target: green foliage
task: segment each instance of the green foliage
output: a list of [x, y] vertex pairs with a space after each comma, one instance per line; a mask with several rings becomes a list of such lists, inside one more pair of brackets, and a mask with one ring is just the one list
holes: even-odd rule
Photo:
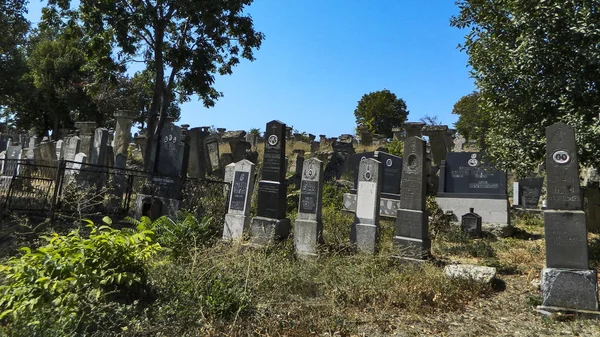
[[29, 23], [25, 18], [27, 1], [23, 0], [2, 0], [0, 3], [0, 33], [0, 75], [0, 107], [10, 104], [14, 100], [17, 88], [16, 84], [25, 70], [24, 57], [24, 47], [26, 40], [25, 35], [29, 28]]
[[373, 133], [385, 135], [392, 138], [392, 128], [400, 125], [405, 122], [409, 113], [405, 101], [386, 89], [363, 95], [354, 112], [357, 126], [367, 126]]
[[490, 158], [500, 167], [514, 170], [522, 177], [545, 159], [545, 127], [560, 121], [575, 127], [580, 163], [585, 166], [600, 166], [600, 143], [596, 140], [600, 129], [598, 110], [600, 103], [600, 69], [597, 65], [600, 59], [600, 34], [596, 31], [600, 23], [600, 3], [593, 1], [570, 0], [526, 1], [507, 0], [503, 1], [462, 0], [457, 2], [461, 12], [450, 21], [453, 26], [468, 30], [463, 48], [467, 52], [473, 76], [480, 91], [481, 101], [479, 108], [482, 114], [489, 116], [490, 128], [485, 140]]
[[73, 230], [67, 235], [54, 234], [44, 238], [48, 244], [34, 250], [23, 247], [21, 256], [12, 258], [4, 265], [0, 266], [0, 272], [3, 276], [0, 286], [1, 297], [0, 302], [1, 318], [5, 328], [14, 333], [20, 331], [32, 335], [43, 335], [49, 331], [79, 334], [92, 330], [116, 327], [124, 322], [111, 322], [119, 319], [118, 307], [112, 306], [113, 314], [107, 309], [114, 301], [125, 304], [134, 304], [134, 301], [148, 297], [147, 270], [146, 262], [160, 250], [161, 246], [153, 242], [154, 233], [142, 227], [138, 230], [127, 232], [113, 229], [105, 225], [98, 227], [88, 220], [89, 233], [87, 238], [81, 236], [80, 230]]
[[202, 246], [209, 245], [223, 233], [211, 226], [212, 218], [207, 216], [199, 220], [192, 214], [181, 211], [179, 212], [176, 221], [166, 216], [162, 216], [153, 222], [147, 217], [142, 217], [139, 221], [131, 218], [126, 218], [127, 221], [135, 225], [139, 228], [147, 228], [155, 233], [155, 241], [163, 247], [168, 248], [174, 257], [179, 257], [188, 253], [189, 250]]
[[339, 185], [334, 182], [329, 181], [324, 183], [322, 192], [323, 194], [322, 200], [323, 208], [330, 207], [337, 210], [341, 210], [343, 203], [343, 194], [349, 192], [349, 188]]
[[389, 154], [395, 155], [399, 157], [403, 157], [404, 145], [404, 144], [401, 140], [394, 138], [391, 142], [387, 144], [387, 149]]
[[489, 116], [485, 115], [483, 110], [479, 109], [480, 101], [480, 93], [475, 91], [472, 93], [461, 97], [455, 104], [451, 113], [458, 115], [458, 120], [454, 125], [459, 134], [468, 139], [473, 139], [478, 140], [485, 136], [489, 127], [490, 122], [489, 120]]

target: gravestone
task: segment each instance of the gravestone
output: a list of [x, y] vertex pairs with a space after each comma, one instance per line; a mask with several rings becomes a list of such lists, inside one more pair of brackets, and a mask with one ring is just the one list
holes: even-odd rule
[[114, 146], [113, 144], [115, 168], [125, 168], [127, 160], [129, 145], [131, 142], [131, 127], [136, 114], [132, 111], [124, 110], [118, 110], [115, 115], [116, 122], [115, 127]]
[[210, 134], [209, 127], [197, 127], [189, 130], [188, 134], [190, 138], [190, 151], [188, 168], [187, 172], [190, 177], [198, 179], [204, 179], [206, 175], [212, 173], [212, 167], [209, 160], [205, 140]]
[[164, 125], [164, 126], [160, 133], [157, 158], [155, 172], [162, 175], [175, 177], [182, 176], [185, 147], [183, 133], [181, 128], [171, 123], [169, 123]]
[[[210, 169], [210, 173], [218, 172], [220, 168], [220, 164], [219, 159], [220, 158], [219, 151], [219, 141], [217, 137], [213, 135], [209, 135], [205, 140], [205, 147], [208, 154], [207, 169]], [[226, 166], [226, 164], [223, 165]]]
[[596, 270], [589, 269], [586, 218], [585, 214], [582, 210], [583, 205], [579, 182], [579, 170], [574, 129], [564, 123], [560, 122], [546, 128], [547, 147], [546, 145], [547, 199], [548, 208], [544, 212], [544, 224], [546, 247], [546, 267], [542, 272], [541, 288], [543, 292], [541, 309], [560, 308], [579, 310], [598, 310], [598, 294]]
[[470, 208], [476, 208], [484, 223], [497, 224], [503, 226], [510, 226], [509, 206], [507, 192], [506, 173], [495, 169], [482, 161], [482, 154], [477, 152], [462, 152], [456, 153], [452, 152], [447, 154], [446, 160], [440, 164], [439, 186], [436, 201], [444, 212], [452, 211], [455, 216], [459, 216], [468, 212]]
[[19, 174], [19, 162], [22, 158], [22, 152], [23, 154], [22, 147], [19, 145], [7, 147], [6, 154], [6, 163], [4, 167], [4, 172], [2, 173], [6, 176], [13, 176]]
[[406, 122], [402, 124], [402, 128], [405, 130], [406, 134], [406, 138], [412, 137], [414, 136], [418, 137], [422, 137], [422, 129], [426, 124], [422, 122]]
[[321, 218], [322, 198], [323, 174], [323, 162], [315, 158], [311, 158], [303, 162], [301, 177], [299, 203], [298, 215], [294, 225], [294, 245], [298, 256], [317, 256], [317, 245], [322, 243], [322, 222]]
[[57, 143], [48, 141], [49, 142], [43, 142], [38, 145], [39, 152], [39, 156], [36, 156], [35, 160], [42, 160], [48, 162], [57, 160], [56, 155], [56, 144]]
[[357, 193], [357, 200], [354, 223], [351, 229], [351, 242], [355, 244], [359, 252], [374, 254], [376, 251], [376, 247], [379, 235], [379, 214], [382, 173], [381, 163], [375, 159], [370, 158], [360, 162], [359, 169], [359, 177]]
[[55, 142], [57, 143], [55, 145], [56, 149], [56, 156], [57, 160], [62, 160], [64, 156], [63, 153], [63, 145], [64, 141], [61, 139]]
[[400, 249], [402, 253], [402, 258], [421, 260], [429, 257], [431, 244], [428, 233], [428, 215], [425, 208], [426, 190], [426, 169], [425, 165], [426, 147], [426, 142], [419, 137], [413, 136], [407, 138], [404, 143], [404, 151], [403, 158], [406, 158], [403, 164], [403, 170], [402, 174], [400, 207], [397, 211], [397, 215], [395, 225], [395, 235], [393, 239], [394, 245]]
[[434, 165], [440, 165], [442, 160], [446, 160], [447, 148], [446, 139], [448, 135], [448, 126], [444, 125], [429, 125], [422, 128], [423, 135], [429, 137], [429, 143], [431, 146], [431, 152], [433, 160]]
[[223, 191], [224, 189], [224, 194], [227, 200], [227, 206], [229, 203], [229, 198], [231, 187], [233, 180], [235, 169], [235, 163], [231, 163], [226, 166], [225, 165], [224, 174], [224, 182], [228, 184], [224, 184]]
[[286, 217], [286, 202], [287, 188], [285, 180], [286, 167], [285, 162], [286, 140], [286, 125], [280, 121], [274, 120], [266, 124], [264, 152], [262, 170], [262, 179], [258, 185], [258, 197], [257, 216], [252, 219], [250, 237], [253, 244], [261, 245], [287, 238], [290, 232], [290, 221]]
[[108, 142], [108, 130], [104, 128], [97, 128], [94, 133], [93, 142], [90, 158], [90, 164], [95, 165], [104, 165], [106, 159]]
[[94, 134], [94, 130], [96, 129], [96, 122], [76, 122], [75, 127], [79, 130], [80, 144], [80, 152], [85, 153], [88, 158], [91, 158]]
[[252, 195], [254, 185], [255, 169], [255, 165], [251, 162], [244, 159], [234, 164], [234, 171], [231, 183], [231, 188], [228, 206], [228, 212], [225, 217], [225, 222], [223, 236], [223, 240], [232, 240], [241, 239], [245, 231], [249, 228], [250, 222], [250, 202]]
[[481, 237], [482, 226], [482, 222], [481, 218], [478, 214], [474, 213], [474, 208], [471, 208], [469, 213], [463, 215], [461, 219], [461, 231], [471, 237]]
[[544, 178], [526, 178], [522, 179], [519, 179], [518, 182], [519, 187], [518, 192], [519, 205], [527, 209], [537, 209], [543, 185]]

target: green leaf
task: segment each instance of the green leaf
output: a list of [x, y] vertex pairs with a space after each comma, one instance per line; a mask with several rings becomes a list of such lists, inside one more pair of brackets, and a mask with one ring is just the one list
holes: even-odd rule
[[102, 218], [102, 220], [105, 224], [110, 225], [112, 225], [112, 219], [110, 217], [106, 216]]

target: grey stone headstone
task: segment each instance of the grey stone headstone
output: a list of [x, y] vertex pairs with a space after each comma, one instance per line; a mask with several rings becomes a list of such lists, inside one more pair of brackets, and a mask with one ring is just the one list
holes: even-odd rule
[[225, 218], [225, 223], [223, 235], [223, 239], [227, 240], [238, 239], [242, 238], [244, 232], [249, 228], [250, 220], [250, 201], [254, 185], [255, 165], [251, 162], [247, 160], [242, 160], [234, 164], [234, 170], [229, 201], [228, 213]]
[[579, 270], [565, 269], [543, 268], [540, 287], [542, 291], [542, 306], [558, 308], [572, 308], [580, 310], [598, 311], [598, 294], [597, 275], [596, 270]]
[[59, 160], [63, 159], [63, 145], [64, 141], [62, 140], [58, 140], [56, 143], [56, 158]]
[[587, 229], [585, 222], [585, 213], [582, 211], [576, 211], [566, 212], [559, 210], [544, 210], [544, 226], [546, 246], [546, 267], [554, 268], [589, 269], [588, 257]]
[[359, 167], [359, 171], [357, 195], [357, 201], [355, 215], [355, 219], [351, 233], [351, 242], [356, 244], [358, 251], [367, 253], [374, 254], [376, 250], [376, 246], [379, 234], [379, 214], [382, 173], [381, 163], [375, 159], [371, 158], [361, 161]]
[[97, 128], [94, 133], [93, 142], [90, 158], [90, 164], [97, 165], [104, 165], [106, 159], [108, 142], [108, 130], [104, 128]]
[[72, 167], [73, 170], [80, 170], [82, 165], [83, 164], [87, 163], [87, 160], [88, 156], [84, 153], [77, 153], [75, 156], [74, 160], [75, 162]]
[[190, 138], [190, 155], [187, 174], [191, 177], [198, 179], [204, 179], [207, 173], [212, 172], [212, 167], [207, 159], [208, 155], [204, 140], [211, 134], [202, 127], [197, 127], [189, 130], [188, 134]]
[[547, 207], [551, 209], [572, 210], [582, 210], [582, 196], [580, 188], [579, 175], [579, 169], [576, 149], [575, 136], [573, 128], [564, 123], [560, 122], [546, 128], [547, 148], [546, 163], [548, 192], [547, 193]]
[[220, 158], [219, 151], [219, 145], [217, 137], [210, 135], [205, 140], [205, 145], [208, 156], [207, 161], [209, 165], [206, 167], [211, 169], [210, 172], [214, 172], [219, 170], [220, 166], [219, 159]]
[[461, 230], [466, 234], [471, 237], [480, 237], [482, 230], [482, 218], [478, 214], [474, 213], [474, 209], [472, 207], [469, 213], [463, 215], [461, 219]]
[[6, 158], [7, 160], [5, 165], [3, 175], [9, 176], [18, 175], [18, 162], [22, 157], [23, 152], [21, 146], [17, 145], [18, 146], [11, 146], [7, 148], [6, 153]]
[[[539, 201], [543, 184], [543, 178], [526, 178], [524, 179], [519, 179], [518, 184], [518, 195], [519, 205], [527, 209], [534, 209], [538, 208]], [[513, 189], [513, 195], [515, 194]]]
[[426, 186], [426, 168], [425, 164], [426, 148], [426, 142], [422, 139], [415, 136], [411, 136], [406, 139], [404, 144], [403, 167], [401, 187], [400, 209], [397, 210], [397, 216], [395, 226], [395, 235], [393, 239], [394, 245], [402, 250], [403, 257], [414, 259], [422, 259], [427, 258], [430, 254], [431, 243], [428, 234], [428, 216], [425, 210]]

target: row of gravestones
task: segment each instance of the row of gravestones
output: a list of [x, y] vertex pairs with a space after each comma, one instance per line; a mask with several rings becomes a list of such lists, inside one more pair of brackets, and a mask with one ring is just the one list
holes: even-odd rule
[[[597, 272], [589, 268], [586, 221], [579, 184], [578, 164], [573, 129], [562, 122], [546, 128], [547, 148], [546, 164], [548, 175], [548, 207], [544, 212], [546, 247], [546, 266], [542, 273], [541, 288], [544, 297], [539, 311], [565, 310], [579, 310], [598, 311]], [[265, 149], [262, 177], [259, 186], [257, 216], [250, 220], [250, 200], [254, 183], [254, 164], [245, 160], [235, 164], [223, 236], [225, 240], [239, 239], [249, 229], [251, 243], [260, 245], [286, 238], [290, 235], [290, 223], [285, 214], [285, 184], [283, 175], [285, 151], [284, 123], [274, 121], [267, 124], [268, 136]], [[425, 152], [426, 142], [417, 136], [406, 138], [402, 168], [400, 202], [396, 214], [394, 244], [402, 250], [402, 257], [406, 259], [419, 260], [429, 257], [428, 217], [425, 208], [426, 183]], [[351, 240], [360, 252], [375, 253], [379, 232], [380, 195], [383, 179], [383, 163], [373, 158], [366, 158], [359, 163], [355, 217], [351, 232]], [[298, 217], [294, 227], [294, 244], [297, 252], [300, 256], [317, 254], [317, 246], [322, 240], [321, 205], [323, 174], [322, 162], [314, 157], [305, 161], [303, 166]], [[470, 180], [464, 169], [456, 168], [455, 178], [467, 180], [448, 187], [454, 192], [467, 192], [471, 189], [488, 188], [500, 193], [504, 187], [487, 178], [485, 170], [477, 169], [476, 179], [487, 179], [484, 183]], [[476, 158], [468, 154], [471, 168], [477, 167]]]

